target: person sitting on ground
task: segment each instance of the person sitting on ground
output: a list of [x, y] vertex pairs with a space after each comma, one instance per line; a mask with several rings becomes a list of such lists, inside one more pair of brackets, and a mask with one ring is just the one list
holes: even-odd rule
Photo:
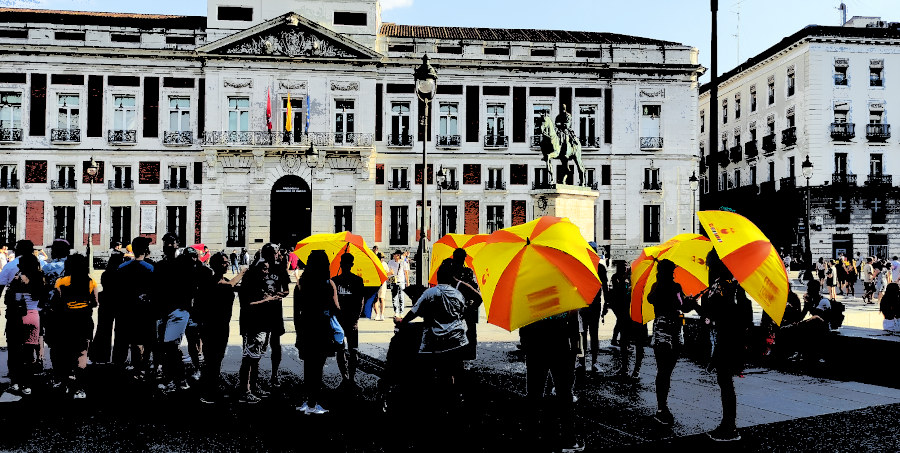
[[883, 324], [883, 329], [892, 334], [900, 333], [900, 320], [897, 319], [900, 314], [900, 285], [897, 282], [889, 283], [881, 300], [879, 310], [884, 317]]

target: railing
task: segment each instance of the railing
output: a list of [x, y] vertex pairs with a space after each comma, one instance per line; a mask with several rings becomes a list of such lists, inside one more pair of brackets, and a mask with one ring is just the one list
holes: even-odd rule
[[273, 145], [273, 134], [267, 131], [205, 131], [203, 139], [203, 145]]
[[392, 181], [388, 183], [388, 189], [391, 190], [410, 190], [410, 182], [408, 181]]
[[193, 131], [166, 131], [163, 136], [163, 145], [190, 145], [194, 143], [193, 135]]
[[0, 142], [17, 142], [22, 141], [23, 133], [23, 129], [19, 128], [0, 128]]
[[0, 189], [5, 190], [17, 190], [20, 188], [19, 185], [19, 181], [15, 179], [11, 179], [13, 180], [0, 180]]
[[594, 137], [584, 136], [580, 137], [580, 141], [582, 149], [595, 149], [601, 147], [601, 142], [600, 137]]
[[81, 129], [51, 129], [50, 140], [55, 143], [79, 143], [81, 136]]
[[549, 189], [554, 189], [556, 186], [556, 184], [550, 181], [534, 181], [532, 185], [532, 189], [534, 190]]
[[506, 190], [506, 183], [502, 181], [487, 181], [485, 184], [485, 189], [488, 190]]
[[108, 130], [108, 142], [113, 143], [136, 144], [136, 130]]
[[643, 190], [648, 191], [661, 191], [662, 189], [662, 182], [660, 181], [644, 181], [643, 184]]
[[890, 124], [882, 123], [875, 123], [871, 124], [866, 124], [866, 136], [867, 140], [872, 141], [881, 142], [885, 141], [891, 137]]
[[849, 123], [838, 122], [830, 124], [830, 132], [831, 138], [835, 140], [848, 141], [855, 137], [855, 123]]
[[640, 149], [644, 150], [649, 149], [663, 149], [663, 137], [640, 137]]
[[837, 185], [851, 185], [855, 186], [857, 183], [857, 175], [853, 174], [839, 173], [833, 173], [832, 176], [832, 184]]
[[51, 190], [76, 190], [76, 184], [75, 180], [65, 180], [61, 181], [55, 180], [50, 181]]
[[485, 148], [507, 148], [509, 145], [508, 136], [504, 135], [485, 135], [483, 143]]
[[773, 133], [763, 137], [762, 148], [765, 153], [770, 154], [774, 152], [777, 148], [776, 139], [776, 135]]
[[740, 144], [735, 146], [731, 147], [729, 151], [729, 157], [731, 161], [735, 163], [740, 162], [743, 158], [743, 150]]
[[374, 133], [354, 133], [310, 132], [305, 134], [289, 131], [276, 132], [262, 131], [206, 131], [202, 139], [202, 145], [238, 145], [261, 146], [307, 146], [311, 145], [320, 146], [329, 146], [363, 147], [372, 146], [374, 142]]
[[441, 189], [442, 190], [459, 190], [459, 181], [445, 181], [441, 183], [438, 183], [438, 185]]
[[436, 146], [449, 147], [461, 147], [461, 135], [437, 135]]
[[133, 185], [133, 180], [117, 180], [110, 179], [108, 182], [108, 190], [133, 190], [134, 186]]
[[757, 141], [753, 140], [751, 141], [745, 142], [744, 147], [745, 154], [748, 159], [758, 157], [758, 152]]
[[346, 132], [344, 133], [310, 133], [310, 139], [316, 146], [345, 146], [358, 147], [372, 146], [374, 142], [374, 134], [370, 133], [364, 133]]
[[796, 181], [795, 177], [785, 177], [780, 179], [779, 184], [780, 190], [785, 190], [792, 189], [796, 188]]
[[781, 143], [786, 146], [792, 146], [796, 144], [797, 140], [796, 129], [796, 125], [791, 127], [787, 128], [782, 131], [782, 136]]
[[729, 155], [729, 151], [725, 150], [721, 150], [716, 153], [714, 160], [718, 162], [723, 168], [728, 166], [730, 162]]
[[187, 180], [178, 180], [174, 181], [170, 180], [163, 180], [164, 185], [163, 190], [189, 190], [189, 185]]
[[589, 182], [586, 186], [592, 190], [598, 190], [598, 182]]
[[883, 174], [879, 175], [869, 174], [867, 177], [865, 184], [872, 186], [892, 186], [892, 175], [887, 175]]
[[390, 134], [388, 138], [387, 146], [392, 147], [412, 147], [414, 142], [413, 135], [409, 134], [402, 134], [398, 135]]

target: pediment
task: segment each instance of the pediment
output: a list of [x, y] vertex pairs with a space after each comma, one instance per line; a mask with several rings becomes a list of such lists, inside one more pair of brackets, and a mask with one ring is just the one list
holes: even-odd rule
[[344, 36], [330, 30], [295, 13], [289, 13], [247, 29], [199, 48], [197, 52], [221, 55], [241, 55], [296, 58], [344, 59], [356, 60], [363, 59], [381, 59], [380, 54]]

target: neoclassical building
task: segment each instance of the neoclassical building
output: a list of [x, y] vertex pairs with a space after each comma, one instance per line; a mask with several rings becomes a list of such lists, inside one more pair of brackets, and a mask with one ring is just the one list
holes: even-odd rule
[[[251, 250], [270, 240], [289, 246], [310, 233], [350, 230], [385, 249], [417, 247], [422, 183], [427, 185], [428, 240], [446, 233], [483, 233], [530, 220], [543, 212], [539, 191], [551, 187], [535, 139], [541, 114], [556, 116], [565, 105], [582, 142], [587, 184], [595, 193], [593, 240], [608, 249], [612, 258], [632, 259], [642, 247], [690, 230], [695, 199], [688, 180], [698, 163], [696, 140], [699, 66], [696, 49], [682, 44], [608, 33], [547, 30], [417, 26], [382, 23], [377, 0], [208, 1], [208, 17], [0, 9], [0, 97], [0, 230], [6, 243], [25, 237], [42, 246], [61, 236], [83, 250], [89, 239], [100, 252], [112, 241], [147, 235], [159, 251], [158, 238], [167, 231], [177, 232], [187, 244], [203, 242], [214, 250], [246, 247]], [[427, 131], [420, 120], [424, 107], [415, 94], [413, 72], [427, 53], [438, 74], [437, 93], [430, 107]], [[92, 157], [99, 169], [93, 178], [87, 171]], [[421, 167], [423, 142], [428, 154], [428, 168]]]

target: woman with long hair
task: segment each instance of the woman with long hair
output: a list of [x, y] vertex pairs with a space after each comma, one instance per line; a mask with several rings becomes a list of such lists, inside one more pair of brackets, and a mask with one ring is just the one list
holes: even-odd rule
[[322, 414], [329, 412], [321, 406], [321, 390], [324, 365], [327, 357], [335, 355], [336, 349], [329, 320], [331, 315], [339, 312], [340, 308], [335, 284], [330, 280], [330, 265], [326, 253], [322, 250], [314, 250], [310, 254], [294, 295], [294, 311], [295, 329], [297, 333], [297, 349], [304, 362], [304, 382], [306, 401], [296, 409], [307, 414]]
[[820, 287], [825, 287], [826, 267], [823, 256], [819, 258], [816, 264], [816, 268], [817, 276], [819, 281]]
[[900, 332], [900, 324], [897, 319], [900, 309], [900, 285], [895, 282], [888, 284], [880, 301], [879, 311], [884, 315], [883, 325], [883, 329], [891, 333], [895, 333]]
[[[94, 363], [109, 363], [112, 346], [112, 339], [114, 326], [118, 326], [121, 322], [116, 322], [118, 306], [118, 269], [124, 262], [124, 253], [117, 252], [111, 254], [104, 271], [101, 276], [101, 282], [102, 290], [99, 295], [98, 319], [96, 333], [89, 352], [90, 359]], [[127, 354], [127, 345], [117, 337], [116, 348], [118, 354]]]
[[39, 305], [41, 298], [45, 295], [44, 282], [38, 258], [30, 253], [22, 255], [18, 258], [18, 272], [6, 289], [7, 321], [6, 331], [8, 346], [8, 368], [11, 381], [11, 390], [27, 395], [31, 394], [31, 388], [34, 370], [40, 363], [40, 349], [41, 343]]
[[98, 306], [98, 284], [90, 277], [87, 257], [80, 254], [73, 254], [66, 260], [64, 277], [57, 280], [55, 287], [57, 294], [56, 302], [57, 324], [60, 342], [58, 346], [63, 348], [63, 373], [74, 373], [74, 380], [69, 383], [75, 399], [85, 399], [84, 381], [89, 344], [93, 335], [94, 325], [92, 316], [94, 307]]

